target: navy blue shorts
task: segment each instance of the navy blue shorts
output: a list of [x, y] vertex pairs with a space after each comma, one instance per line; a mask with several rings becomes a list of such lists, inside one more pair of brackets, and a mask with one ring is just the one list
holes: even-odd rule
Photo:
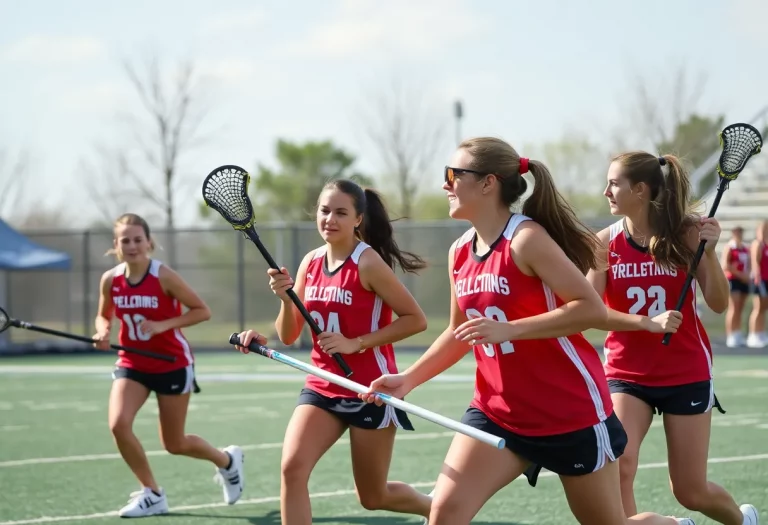
[[729, 285], [731, 293], [737, 292], [742, 294], [747, 295], [752, 291], [752, 287], [749, 283], [745, 283], [739, 280], [735, 279], [729, 279]]
[[605, 465], [606, 460], [616, 460], [622, 455], [627, 443], [627, 435], [617, 416], [613, 413], [604, 421], [593, 426], [567, 433], [548, 436], [523, 436], [512, 432], [498, 425], [479, 409], [470, 407], [463, 416], [461, 421], [468, 425], [505, 439], [506, 447], [516, 455], [532, 463], [524, 473], [530, 485], [535, 487], [540, 471], [544, 468], [559, 475], [570, 476], [585, 475], [598, 470]]
[[665, 413], [673, 415], [695, 415], [705, 413], [715, 407], [722, 413], [725, 413], [715, 394], [712, 381], [703, 381], [680, 385], [659, 387], [647, 386], [611, 378], [608, 382], [610, 392], [627, 394], [637, 398], [649, 405], [655, 413], [660, 414]]
[[394, 424], [399, 428], [410, 431], [414, 430], [413, 426], [405, 412], [385, 404], [378, 406], [373, 403], [368, 403], [358, 398], [338, 398], [328, 397], [308, 388], [302, 388], [296, 405], [308, 404], [325, 410], [340, 419], [345, 425], [365, 429], [382, 429]]
[[180, 395], [192, 392], [199, 393], [200, 389], [196, 382], [194, 370], [194, 364], [187, 367], [164, 373], [148, 373], [129, 368], [120, 367], [116, 367], [112, 374], [113, 379], [118, 379], [125, 378], [139, 383], [146, 387], [147, 389], [160, 395]]

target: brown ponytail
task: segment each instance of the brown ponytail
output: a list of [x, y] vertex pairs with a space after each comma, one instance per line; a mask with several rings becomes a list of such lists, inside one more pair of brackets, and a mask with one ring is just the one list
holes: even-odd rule
[[[553, 178], [548, 169], [542, 162], [528, 159], [528, 169], [534, 178], [534, 188], [532, 193], [523, 204], [522, 213], [540, 224], [563, 250], [567, 257], [585, 274], [592, 268], [598, 268], [602, 259], [599, 253], [600, 241], [592, 231], [579, 220], [575, 212], [556, 188]], [[511, 145], [499, 139], [490, 136], [465, 140], [459, 147], [467, 150], [472, 157], [471, 168], [479, 173], [490, 173], [497, 177], [501, 185], [501, 198], [505, 206], [510, 207], [517, 202], [527, 189], [527, 182], [520, 173], [521, 158]]]
[[394, 239], [394, 233], [389, 216], [381, 196], [374, 190], [369, 188], [364, 189], [354, 182], [346, 179], [337, 179], [326, 184], [325, 188], [336, 189], [350, 196], [354, 203], [356, 214], [364, 216], [359, 228], [359, 237], [378, 253], [389, 267], [394, 270], [396, 265], [400, 266], [404, 271], [414, 273], [426, 267], [426, 263], [422, 258], [415, 254], [401, 250]]
[[612, 160], [622, 165], [622, 173], [633, 186], [640, 183], [646, 184], [649, 189], [650, 206], [648, 212], [648, 221], [652, 235], [649, 245], [649, 252], [659, 266], [666, 269], [689, 268], [693, 261], [695, 253], [687, 244], [686, 236], [689, 230], [699, 218], [690, 199], [691, 187], [687, 173], [679, 159], [673, 155], [656, 156], [643, 151], [632, 151], [617, 156]]

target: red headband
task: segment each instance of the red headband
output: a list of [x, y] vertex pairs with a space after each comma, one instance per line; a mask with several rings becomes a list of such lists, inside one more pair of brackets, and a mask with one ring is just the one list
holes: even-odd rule
[[529, 160], [530, 159], [521, 157], [519, 160], [519, 171], [520, 175], [522, 175], [528, 172], [529, 168]]

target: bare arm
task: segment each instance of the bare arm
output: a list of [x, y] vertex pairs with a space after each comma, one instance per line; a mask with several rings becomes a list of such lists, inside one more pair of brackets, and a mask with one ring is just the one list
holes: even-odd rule
[[[542, 226], [532, 222], [525, 222], [519, 227], [509, 246], [514, 249], [513, 257], [520, 270], [527, 274], [535, 274], [550, 289], [553, 294], [549, 300], [552, 309], [548, 312], [525, 318], [510, 321], [514, 340], [553, 338], [571, 335], [603, 323], [606, 317], [606, 309], [600, 297], [581, 272], [567, 257]], [[555, 308], [555, 296], [559, 297], [564, 304]]]
[[162, 322], [164, 330], [173, 330], [195, 325], [210, 319], [211, 315], [210, 309], [207, 305], [179, 274], [167, 266], [163, 265], [160, 269], [159, 276], [159, 280], [166, 294], [176, 299], [187, 308], [186, 312], [179, 316], [164, 321]]
[[[285, 298], [281, 298], [281, 304], [279, 313], [275, 322], [275, 328], [281, 342], [286, 345], [291, 345], [300, 335], [304, 325], [305, 321], [299, 310], [287, 295]], [[304, 302], [304, 297], [307, 269], [315, 251], [306, 254], [300, 265], [295, 278], [293, 289], [300, 301]]]
[[[716, 254], [714, 249], [710, 251], [705, 249], [704, 253], [697, 268], [695, 277], [701, 288], [704, 299], [706, 303], [711, 309], [717, 313], [723, 313], [727, 309], [730, 295], [730, 286]], [[700, 243], [698, 227], [693, 227], [689, 229], [686, 237], [686, 241], [690, 249], [696, 252]], [[714, 221], [714, 219], [706, 219], [709, 220]]]
[[94, 322], [97, 335], [103, 338], [109, 337], [114, 311], [114, 306], [111, 295], [111, 289], [113, 277], [113, 270], [109, 270], [102, 275], [100, 282], [100, 290], [97, 314]]
[[362, 348], [370, 348], [394, 343], [427, 329], [426, 315], [408, 290], [397, 277], [390, 267], [382, 260], [378, 253], [371, 249], [367, 249], [362, 253], [359, 264], [360, 277], [364, 287], [373, 291], [388, 305], [398, 317], [386, 327], [361, 337], [363, 343]]
[[469, 344], [455, 339], [454, 330], [468, 319], [459, 308], [455, 292], [455, 287], [453, 275], [455, 242], [449, 250], [448, 270], [451, 296], [449, 325], [420, 358], [403, 373], [409, 391], [410, 390], [436, 376], [460, 361], [472, 348]]
[[760, 271], [760, 267], [762, 255], [762, 251], [760, 248], [760, 241], [756, 239], [751, 243], [750, 251], [751, 267], [753, 275], [754, 279], [753, 279], [756, 284], [766, 277], [762, 276]]
[[[646, 316], [621, 312], [607, 307], [607, 314], [605, 318], [593, 326], [594, 328], [606, 331], [632, 331], [647, 330], [651, 320]], [[600, 271], [590, 270], [587, 275], [587, 279], [601, 298], [604, 298], [607, 281], [607, 272], [608, 271]], [[609, 240], [609, 229], [604, 229], [597, 235], [606, 250]]]

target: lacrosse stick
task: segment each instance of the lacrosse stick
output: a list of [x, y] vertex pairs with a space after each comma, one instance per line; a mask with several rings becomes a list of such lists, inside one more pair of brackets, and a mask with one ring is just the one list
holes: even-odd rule
[[[738, 123], [730, 125], [723, 129], [719, 136], [722, 152], [719, 158], [716, 168], [719, 178], [716, 195], [708, 216], [710, 218], [714, 216], [722, 196], [731, 181], [736, 179], [752, 156], [761, 152], [762, 138], [758, 130], [749, 124]], [[691, 266], [688, 272], [686, 281], [678, 300], [675, 310], [680, 311], [683, 306], [687, 293], [691, 285], [699, 262], [703, 255], [706, 242], [701, 241]], [[662, 341], [665, 346], [669, 344], [672, 333], [666, 333]]]
[[[11, 327], [19, 328], [29, 330], [92, 344], [96, 342], [91, 338], [74, 334], [51, 329], [35, 325], [28, 322], [12, 318], [10, 318], [5, 310], [0, 307], [0, 334]], [[176, 357], [143, 350], [130, 348], [119, 345], [110, 344], [110, 348], [165, 361], [172, 362], [176, 361]]]
[[[252, 204], [248, 195], [248, 187], [250, 180], [250, 174], [243, 169], [234, 165], [224, 165], [213, 170], [204, 181], [202, 191], [205, 204], [214, 209], [236, 230], [242, 232], [245, 237], [254, 243], [271, 268], [280, 271], [279, 267], [259, 238], [254, 226], [255, 221]], [[322, 331], [306, 309], [292, 288], [287, 293], [315, 334], [320, 334]], [[334, 359], [348, 378], [352, 375], [352, 371], [340, 354], [333, 354]]]
[[[434, 423], [476, 439], [499, 449], [503, 449], [505, 445], [504, 439], [441, 415], [387, 394], [376, 392], [375, 395], [381, 399], [384, 403], [427, 420]], [[262, 356], [285, 364], [303, 372], [314, 375], [359, 394], [368, 394], [369, 389], [356, 382], [328, 372], [319, 368], [301, 361], [259, 344], [254, 340], [247, 345], [249, 350]], [[233, 345], [240, 345], [238, 333], [232, 333], [228, 342]]]

